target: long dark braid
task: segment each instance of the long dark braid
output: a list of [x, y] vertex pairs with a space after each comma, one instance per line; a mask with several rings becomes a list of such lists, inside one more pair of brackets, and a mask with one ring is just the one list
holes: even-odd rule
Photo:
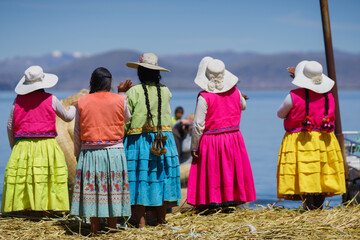
[[328, 116], [329, 105], [328, 92], [327, 92], [323, 94], [325, 98], [325, 116]]
[[141, 82], [143, 90], [144, 90], [146, 104], [147, 110], [147, 118], [153, 119], [152, 118], [152, 116], [150, 106], [148, 93], [147, 88], [145, 82]]
[[[327, 92], [323, 94], [325, 99], [325, 110], [324, 117], [323, 119], [320, 127], [322, 131], [331, 132], [333, 131], [335, 126], [331, 123], [329, 118], [328, 115], [329, 105], [328, 92]], [[309, 90], [307, 89], [305, 89], [305, 97], [306, 111], [306, 115], [305, 119], [302, 123], [303, 129], [306, 130], [311, 130], [314, 128], [314, 124], [313, 124], [311, 119], [309, 115], [309, 101], [310, 103]]]
[[152, 151], [154, 155], [159, 155], [159, 156], [164, 154], [168, 151], [167, 150], [164, 146], [165, 142], [166, 144], [167, 136], [164, 135], [162, 131], [161, 114], [162, 101], [161, 100], [161, 93], [160, 82], [159, 84], [160, 77], [159, 79], [156, 83], [158, 99], [158, 134], [155, 141], [157, 141], [158, 145], [158, 150]]
[[161, 124], [161, 103], [162, 105], [161, 98], [161, 94], [160, 83], [158, 82], [156, 83], [158, 98], [158, 126], [160, 129], [162, 125]]
[[310, 131], [314, 128], [314, 123], [313, 125], [312, 120], [310, 116], [309, 115], [309, 100], [310, 102], [309, 95], [309, 91], [308, 89], [304, 89], [305, 93], [305, 99], [306, 109], [306, 113], [305, 120], [301, 123], [302, 125], [303, 130]]
[[322, 121], [321, 129], [322, 131], [331, 132], [335, 129], [335, 125], [331, 122], [330, 123], [330, 118], [328, 117], [329, 105], [329, 100], [328, 93], [330, 92], [327, 92], [323, 94], [325, 98], [325, 115]]
[[151, 113], [151, 106], [150, 106], [148, 90], [147, 91], [146, 83], [153, 82], [156, 84], [158, 92], [158, 97], [159, 101], [158, 108], [158, 127], [162, 126], [161, 125], [161, 98], [160, 87], [159, 83], [161, 79], [161, 76], [159, 70], [154, 70], [146, 68], [139, 66], [138, 69], [138, 76], [143, 88], [145, 96], [145, 100], [147, 109], [147, 124], [149, 120], [153, 126], [153, 117]]
[[[163, 135], [162, 131], [161, 120], [161, 109], [162, 105], [161, 96], [161, 89], [160, 84], [161, 76], [159, 71], [155, 70], [149, 69], [139, 66], [138, 71], [138, 75], [144, 91], [147, 110], [147, 120], [142, 130], [151, 131], [155, 130], [154, 127], [149, 100], [149, 96], [146, 85], [147, 82], [153, 82], [156, 84], [158, 99], [158, 114], [157, 133], [153, 142], [152, 148], [150, 150], [151, 153], [155, 155], [160, 156], [166, 153], [168, 151], [164, 147], [163, 141], [164, 143], [167, 139], [167, 137]], [[151, 127], [149, 122], [153, 125]]]

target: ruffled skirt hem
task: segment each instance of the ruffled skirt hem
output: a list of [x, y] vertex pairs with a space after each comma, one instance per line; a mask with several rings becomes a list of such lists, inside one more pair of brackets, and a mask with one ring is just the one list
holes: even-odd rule
[[155, 137], [155, 133], [146, 133], [130, 135], [127, 136], [124, 143], [128, 168], [131, 205], [160, 206], [167, 202], [177, 202], [181, 197], [180, 174], [179, 162], [177, 150], [174, 138], [172, 132], [163, 132], [164, 136], [168, 136], [164, 146], [168, 150], [163, 156], [155, 156], [149, 152]]
[[278, 198], [291, 199], [299, 199], [299, 195], [314, 194], [323, 194], [329, 197], [336, 195], [340, 195], [346, 192], [343, 160], [338, 142], [334, 134], [316, 131], [310, 132], [286, 133], [283, 140], [279, 153], [277, 174], [278, 194]]
[[29, 138], [17, 141], [13, 148], [11, 155], [6, 167], [4, 182], [2, 204], [2, 212], [8, 212], [28, 210], [37, 211], [45, 211], [49, 210], [56, 211], [69, 211], [68, 183], [67, 181], [68, 173], [64, 155], [55, 138]]

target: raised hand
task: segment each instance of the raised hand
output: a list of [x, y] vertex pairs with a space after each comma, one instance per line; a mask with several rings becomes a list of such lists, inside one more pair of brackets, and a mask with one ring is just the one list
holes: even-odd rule
[[290, 74], [290, 77], [294, 78], [295, 76], [295, 67], [287, 67], [286, 71], [287, 70]]
[[244, 99], [246, 100], [250, 99], [249, 98], [247, 95], [243, 94], [241, 94]]
[[118, 90], [118, 93], [122, 92], [126, 92], [127, 91], [133, 86], [132, 83], [131, 79], [126, 79], [125, 82], [119, 82], [121, 83], [117, 86]]

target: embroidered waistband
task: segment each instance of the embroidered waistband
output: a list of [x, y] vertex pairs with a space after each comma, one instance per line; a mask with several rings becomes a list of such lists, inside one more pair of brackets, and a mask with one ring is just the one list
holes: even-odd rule
[[[304, 131], [310, 132], [313, 131], [319, 131], [330, 132], [328, 131], [325, 131], [320, 128], [321, 127], [316, 127], [310, 130], [307, 130], [300, 127], [301, 128], [290, 129], [286, 129], [285, 128], [286, 132], [293, 133]], [[332, 132], [334, 131], [330, 131], [331, 132]]]
[[236, 131], [240, 129], [239, 126], [230, 126], [232, 127], [228, 127], [216, 129], [205, 130], [204, 133], [205, 134], [215, 134], [225, 132]]
[[39, 133], [14, 133], [14, 137], [17, 138], [26, 138], [43, 137], [56, 137], [57, 135], [57, 133], [41, 132]]
[[[158, 132], [156, 131], [160, 130], [156, 125], [154, 128], [153, 126], [153, 131], [145, 131], [141, 128], [134, 128], [130, 129], [127, 131], [127, 135], [135, 134], [139, 134], [143, 132]], [[165, 132], [166, 131], [172, 131], [172, 126], [161, 126], [161, 131]]]
[[82, 140], [81, 143], [83, 145], [112, 145], [120, 143], [124, 142], [123, 141], [123, 139], [119, 139], [121, 140], [110, 140], [94, 141], [86, 141]]

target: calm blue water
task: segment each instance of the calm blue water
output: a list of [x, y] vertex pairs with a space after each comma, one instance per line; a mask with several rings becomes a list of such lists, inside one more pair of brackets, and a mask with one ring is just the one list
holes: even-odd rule
[[[247, 102], [247, 109], [243, 112], [240, 126], [248, 152], [252, 167], [258, 200], [255, 204], [265, 205], [277, 201], [276, 194], [276, 174], [277, 156], [284, 132], [281, 120], [277, 118], [276, 111], [289, 91], [242, 91], [251, 98]], [[340, 107], [343, 130], [360, 130], [360, 90], [339, 91]], [[0, 193], [2, 192], [3, 178], [6, 164], [11, 152], [8, 142], [6, 129], [6, 125], [11, 105], [16, 95], [12, 92], [0, 92], [0, 150], [2, 158], [0, 161]], [[172, 91], [173, 97], [171, 101], [171, 107], [173, 110], [178, 106], [182, 106], [185, 111], [185, 116], [194, 112], [195, 108], [197, 93], [196, 91]], [[299, 206], [301, 202], [285, 201], [278, 204], [290, 208], [295, 208]], [[341, 196], [331, 197], [326, 199], [330, 202], [330, 206], [335, 206], [341, 203]], [[65, 98], [76, 91], [71, 92], [52, 92], [60, 99]]]

